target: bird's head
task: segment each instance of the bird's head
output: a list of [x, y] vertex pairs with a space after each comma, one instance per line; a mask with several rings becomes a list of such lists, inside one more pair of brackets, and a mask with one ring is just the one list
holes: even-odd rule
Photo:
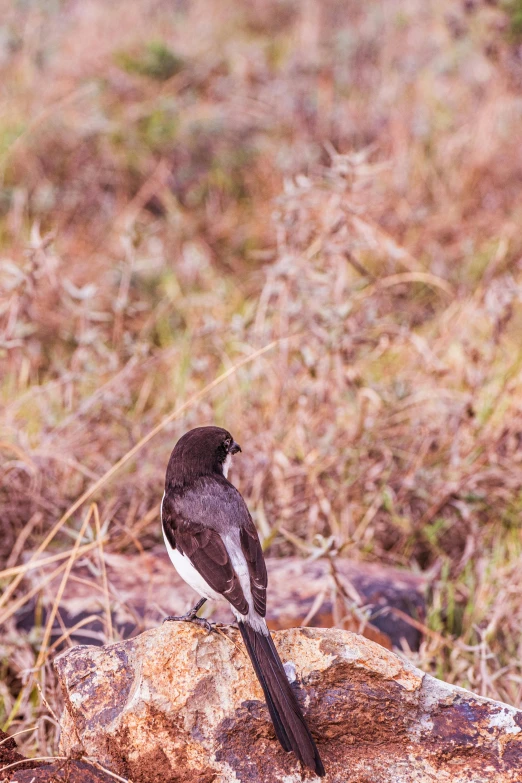
[[185, 484], [201, 475], [222, 474], [226, 479], [232, 456], [242, 450], [227, 430], [213, 426], [206, 426], [193, 429], [183, 435], [176, 444], [170, 457], [166, 479], [167, 484]]

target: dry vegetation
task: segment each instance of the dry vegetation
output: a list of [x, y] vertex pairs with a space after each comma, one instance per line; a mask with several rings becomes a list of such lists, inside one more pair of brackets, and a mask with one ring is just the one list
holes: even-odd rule
[[410, 659], [450, 681], [522, 707], [522, 232], [522, 44], [521, 3], [328, 0], [225, 0], [29, 3], [0, 2], [0, 562], [1, 572], [0, 716], [10, 733], [39, 725], [19, 738], [25, 753], [56, 753], [56, 728], [50, 710], [57, 705], [47, 657], [48, 629], [41, 621], [29, 634], [16, 630], [12, 614], [28, 600], [27, 552], [40, 546], [47, 555], [70, 553], [54, 565], [65, 580], [76, 558], [90, 559], [94, 578], [102, 579], [100, 549], [122, 552], [149, 548], [160, 540], [157, 513], [166, 461], [176, 437], [193, 425], [214, 422], [228, 426], [245, 449], [233, 472], [271, 553], [336, 553], [430, 572], [434, 580], [426, 642]]

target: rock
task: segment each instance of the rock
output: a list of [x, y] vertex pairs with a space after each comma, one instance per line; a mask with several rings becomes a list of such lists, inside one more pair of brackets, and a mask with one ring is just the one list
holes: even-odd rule
[[[418, 649], [422, 637], [417, 621], [424, 622], [426, 579], [422, 576], [374, 564], [359, 563], [345, 558], [335, 558], [335, 573], [329, 559], [311, 561], [295, 557], [266, 559], [269, 576], [268, 624], [273, 630], [293, 627], [305, 621], [308, 626], [330, 627], [337, 626], [360, 633], [384, 646], [401, 648], [405, 642], [412, 651]], [[157, 625], [168, 614], [182, 615], [197, 599], [197, 595], [177, 576], [163, 547], [156, 552], [137, 555], [105, 554], [108, 580], [112, 591], [112, 620], [120, 635], [126, 638], [138, 632]], [[69, 629], [88, 616], [98, 615], [100, 620], [90, 622], [74, 632], [71, 636], [76, 643], [101, 644], [103, 639], [104, 596], [90, 569], [84, 562], [74, 565], [73, 576], [81, 579], [69, 579], [60, 604], [61, 621]], [[25, 629], [33, 628], [36, 601], [40, 611], [51, 609], [61, 578], [60, 574], [54, 583], [17, 615], [17, 627]], [[215, 606], [212, 619], [222, 622], [231, 622], [230, 609], [224, 604]], [[33, 588], [43, 575], [55, 568], [54, 563], [29, 572]], [[52, 640], [62, 635], [63, 627], [57, 620]]]
[[40, 765], [32, 769], [25, 769], [21, 771], [10, 770], [11, 775], [8, 779], [10, 783], [114, 783], [114, 778], [98, 770], [88, 763], [83, 761], [69, 759], [65, 761], [57, 761], [51, 764]]
[[[259, 685], [234, 627], [211, 634], [187, 623], [169, 623], [127, 641], [104, 647], [75, 647], [61, 654], [55, 662], [65, 702], [62, 724], [61, 749], [66, 755], [82, 746], [86, 754], [133, 783], [230, 783], [240, 781], [252, 783], [294, 782], [318, 779], [308, 771], [302, 773], [293, 754], [286, 754], [278, 744]], [[393, 653], [355, 633], [334, 629], [298, 628], [274, 633], [274, 641], [284, 662], [293, 662], [297, 676], [296, 691], [325, 764], [328, 783], [486, 783], [519, 783], [522, 779], [522, 711], [446, 684], [418, 670]]]
[[15, 740], [2, 730], [0, 730], [0, 771], [12, 765], [17, 765], [10, 768], [18, 770], [32, 768], [35, 764], [18, 752]]
[[292, 628], [306, 619], [306, 626], [328, 628], [335, 626], [357, 632], [389, 649], [393, 646], [401, 648], [405, 642], [411, 650], [418, 650], [422, 636], [417, 624], [424, 622], [426, 614], [425, 596], [428, 586], [427, 577], [376, 564], [361, 563], [347, 558], [323, 559], [313, 561], [295, 557], [267, 558], [269, 585], [268, 625], [273, 629]]
[[0, 782], [9, 781], [9, 783], [61, 783], [110, 783], [114, 779], [87, 762], [74, 759], [61, 760], [48, 764], [26, 758], [18, 752], [15, 740], [0, 729]]

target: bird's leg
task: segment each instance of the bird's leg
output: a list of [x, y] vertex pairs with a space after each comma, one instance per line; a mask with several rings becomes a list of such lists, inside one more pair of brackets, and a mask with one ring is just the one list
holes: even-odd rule
[[205, 627], [209, 633], [214, 629], [212, 624], [205, 618], [197, 617], [197, 613], [207, 600], [206, 598], [201, 598], [193, 608], [184, 615], [180, 616], [168, 616], [164, 618], [163, 623], [169, 621], [184, 621], [191, 622], [199, 626]]

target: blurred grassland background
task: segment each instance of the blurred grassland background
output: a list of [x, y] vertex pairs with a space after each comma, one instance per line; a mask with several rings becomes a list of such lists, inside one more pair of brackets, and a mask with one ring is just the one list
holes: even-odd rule
[[[12, 732], [40, 725], [18, 739], [27, 754], [55, 753], [57, 732], [50, 708], [59, 711], [42, 623], [26, 634], [16, 629], [12, 612], [28, 598], [23, 560], [66, 515], [44, 552], [52, 556], [103, 538], [106, 552], [135, 552], [160, 543], [158, 511], [166, 462], [176, 438], [192, 426], [213, 422], [228, 427], [244, 448], [233, 474], [271, 555], [334, 553], [429, 573], [433, 582], [427, 623], [431, 632], [412, 661], [449, 681], [522, 708], [522, 3], [438, 0], [306, 0], [76, 1], [0, 0], [0, 569], [4, 595], [0, 609], [0, 722]], [[106, 474], [165, 418], [217, 377], [275, 340], [274, 347], [238, 368], [149, 440], [117, 472]], [[99, 488], [80, 505], [75, 502], [101, 479]], [[79, 538], [91, 501], [97, 502]]]

